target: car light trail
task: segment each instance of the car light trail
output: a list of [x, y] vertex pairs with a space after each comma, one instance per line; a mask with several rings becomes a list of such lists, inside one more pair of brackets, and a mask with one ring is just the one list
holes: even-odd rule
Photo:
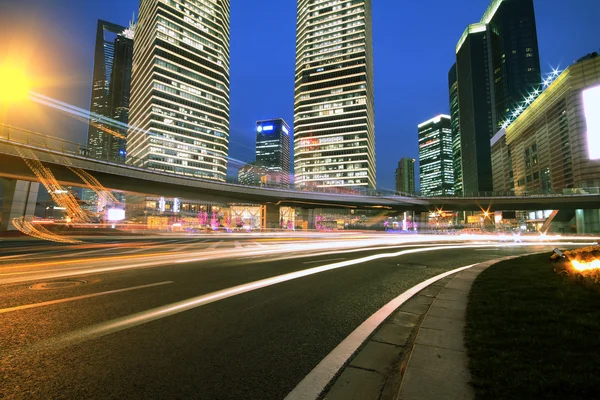
[[[391, 253], [383, 253], [346, 261], [334, 263], [264, 279], [244, 284], [159, 307], [78, 330], [40, 343], [32, 346], [31, 350], [36, 351], [45, 348], [65, 347], [128, 329], [218, 301], [249, 292], [281, 283], [324, 272], [365, 263], [380, 259], [396, 257], [411, 254], [424, 253], [434, 251], [458, 249], [467, 249], [491, 247], [510, 247], [539, 246], [539, 243], [524, 243], [499, 245], [495, 243], [492, 244], [436, 246], [423, 248], [412, 249]], [[555, 246], [557, 243], [546, 243], [547, 246]]]

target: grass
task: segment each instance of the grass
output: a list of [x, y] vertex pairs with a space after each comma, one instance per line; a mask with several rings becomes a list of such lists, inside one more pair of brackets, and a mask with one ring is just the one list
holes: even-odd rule
[[555, 273], [548, 254], [524, 257], [499, 263], [482, 272], [473, 284], [467, 312], [466, 343], [470, 360], [470, 366], [477, 399], [600, 399], [600, 294]]

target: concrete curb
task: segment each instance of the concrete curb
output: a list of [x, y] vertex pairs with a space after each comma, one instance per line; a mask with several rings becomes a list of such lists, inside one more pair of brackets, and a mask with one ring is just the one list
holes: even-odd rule
[[516, 257], [512, 256], [481, 263], [437, 281], [419, 292], [395, 311], [386, 322], [382, 324], [364, 344], [321, 397], [328, 400], [417, 400], [474, 399], [474, 393], [469, 383], [471, 379], [463, 335], [468, 297], [472, 283], [483, 270], [496, 263]]

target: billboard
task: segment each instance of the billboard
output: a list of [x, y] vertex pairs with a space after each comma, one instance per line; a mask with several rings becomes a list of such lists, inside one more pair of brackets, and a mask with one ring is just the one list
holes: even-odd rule
[[590, 160], [600, 160], [600, 85], [583, 91], [583, 102], [587, 127], [587, 143], [589, 156]]
[[120, 221], [125, 219], [125, 210], [121, 209], [108, 209], [107, 212], [107, 218], [105, 218], [109, 221]]

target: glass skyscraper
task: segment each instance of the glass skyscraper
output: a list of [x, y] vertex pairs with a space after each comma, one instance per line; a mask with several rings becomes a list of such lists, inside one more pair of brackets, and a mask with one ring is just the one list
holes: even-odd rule
[[415, 172], [414, 165], [416, 160], [413, 158], [402, 158], [398, 163], [395, 176], [396, 180], [396, 192], [399, 192], [401, 194], [415, 194]]
[[130, 129], [127, 146], [129, 164], [153, 169], [221, 181], [226, 181], [226, 176], [229, 144], [230, 70], [230, 0], [141, 0], [134, 51], [130, 120]]
[[290, 175], [290, 136], [291, 132], [290, 128], [283, 119], [273, 119], [271, 120], [257, 121], [256, 126], [256, 165], [260, 167], [276, 181], [281, 182], [282, 187], [289, 187], [291, 182]]
[[421, 194], [424, 196], [435, 196], [454, 195], [454, 181], [452, 140], [451, 117], [447, 115], [439, 115], [418, 126], [419, 153]]
[[492, 173], [491, 161], [490, 140], [510, 116], [511, 112], [518, 106], [541, 81], [539, 54], [533, 0], [493, 0], [479, 23], [469, 25], [456, 46], [457, 62], [458, 95], [463, 187], [464, 193], [473, 193], [493, 190], [491, 177]]
[[294, 120], [294, 166], [296, 187], [317, 187], [337, 186], [376, 188], [374, 97], [371, 7], [371, 0], [297, 0], [297, 25]]
[[[128, 55], [123, 50], [123, 46], [133, 48], [132, 31], [122, 26], [105, 21], [99, 19], [97, 27], [92, 88], [92, 95], [90, 109], [92, 122], [98, 123], [98, 118], [94, 114], [114, 119], [116, 107], [113, 107], [112, 102], [115, 88], [113, 80], [113, 71], [116, 63], [120, 73], [118, 79], [127, 86], [131, 79], [131, 50]], [[112, 149], [114, 143], [110, 134], [91, 124], [88, 128], [88, 144], [91, 157], [102, 159], [112, 159], [119, 153], [117, 141], [117, 150]], [[114, 53], [118, 46], [118, 54]], [[122, 102], [128, 99], [122, 98]], [[126, 108], [129, 104], [124, 104]]]
[[458, 82], [457, 77], [456, 62], [449, 72], [448, 78], [449, 84], [450, 102], [452, 137], [453, 160], [454, 180], [454, 188], [455, 194], [459, 195], [462, 194], [462, 167], [461, 144], [459, 112]]

